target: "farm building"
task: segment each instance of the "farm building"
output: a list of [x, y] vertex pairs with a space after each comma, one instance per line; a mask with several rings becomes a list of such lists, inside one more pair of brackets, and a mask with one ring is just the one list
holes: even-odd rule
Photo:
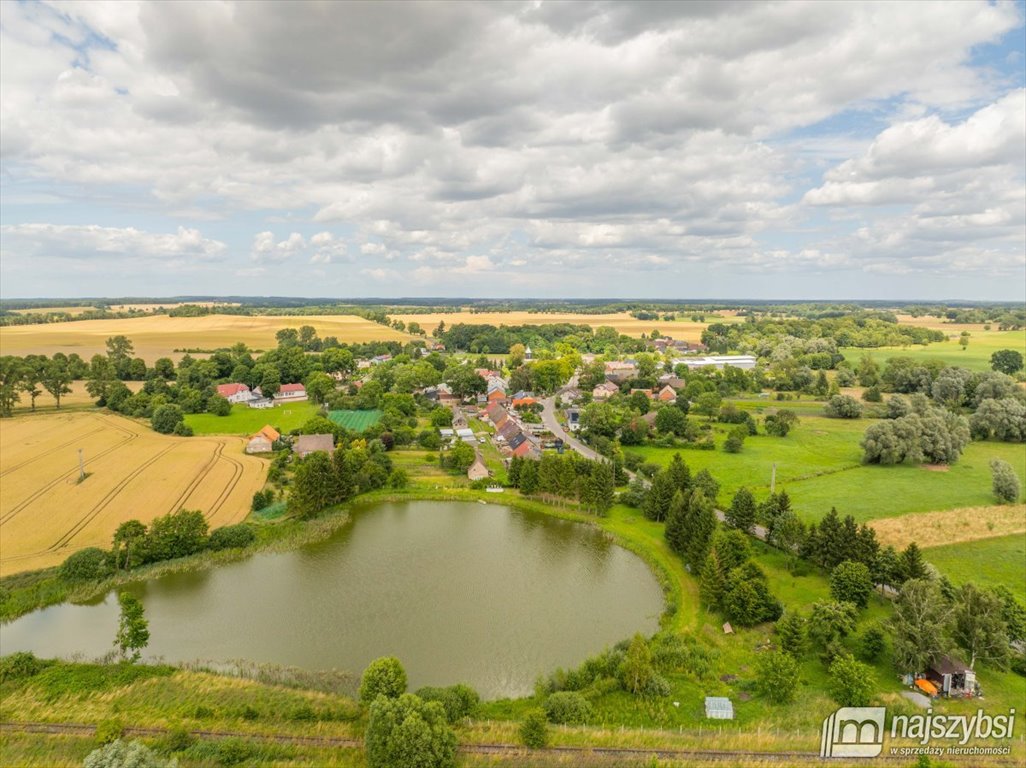
[[943, 655], [927, 670], [926, 679], [936, 687], [937, 692], [946, 696], [963, 697], [971, 697], [976, 695], [977, 690], [975, 673], [966, 663], [952, 656]]
[[251, 436], [247, 444], [246, 453], [250, 454], [271, 452], [276, 441], [280, 439], [280, 433], [269, 425], [265, 425], [260, 431]]
[[714, 355], [689, 358], [679, 358], [672, 361], [673, 365], [684, 364], [690, 369], [695, 369], [707, 367], [714, 367], [720, 370], [728, 366], [746, 370], [755, 369], [757, 362], [755, 355]]
[[271, 408], [275, 405], [275, 401], [271, 398], [260, 397], [255, 399], [249, 400], [246, 404], [248, 407], [256, 409], [264, 409]]
[[491, 474], [483, 461], [480, 453], [476, 453], [474, 463], [468, 468], [467, 475], [469, 479], [473, 481], [486, 478]]
[[293, 452], [302, 459], [312, 453], [320, 451], [330, 453], [334, 451], [334, 436], [330, 434], [316, 434], [314, 435], [302, 435], [297, 438], [293, 446]]
[[300, 401], [308, 399], [304, 384], [283, 384], [274, 396], [275, 401]]

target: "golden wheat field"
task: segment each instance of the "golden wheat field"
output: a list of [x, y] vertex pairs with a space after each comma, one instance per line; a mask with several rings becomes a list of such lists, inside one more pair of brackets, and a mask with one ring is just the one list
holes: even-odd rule
[[[35, 413], [58, 413], [64, 410], [79, 410], [85, 407], [95, 407], [95, 399], [86, 391], [86, 380], [76, 380], [71, 383], [71, 392], [62, 396], [60, 410], [56, 406], [56, 402], [51, 394], [44, 389], [36, 399], [35, 406]], [[14, 404], [14, 412], [19, 413], [32, 411], [31, 399], [24, 393], [20, 393], [20, 400]], [[138, 381], [124, 381], [127, 388], [133, 392], [137, 392], [142, 389], [144, 382]]]
[[410, 337], [391, 328], [351, 315], [299, 316], [245, 316], [213, 314], [201, 317], [170, 317], [162, 315], [123, 319], [74, 321], [50, 324], [0, 327], [0, 354], [11, 355], [77, 353], [86, 360], [96, 353], [105, 353], [105, 339], [115, 335], [125, 335], [134, 343], [135, 355], [151, 363], [161, 357], [181, 358], [181, 353], [174, 353], [174, 349], [210, 349], [226, 347], [242, 342], [255, 349], [268, 349], [276, 346], [275, 335], [279, 329], [312, 325], [321, 337], [334, 336], [344, 343], [396, 340], [407, 341]]
[[501, 325], [542, 325], [564, 323], [579, 325], [589, 325], [594, 328], [608, 326], [625, 335], [637, 337], [650, 334], [653, 329], [677, 339], [698, 342], [704, 329], [714, 322], [739, 322], [734, 312], [718, 312], [719, 317], [707, 313], [705, 322], [694, 322], [688, 318], [669, 321], [661, 320], [640, 320], [627, 313], [589, 314], [565, 313], [536, 313], [524, 311], [474, 313], [468, 310], [452, 313], [440, 313], [418, 314], [389, 313], [389, 318], [401, 320], [406, 323], [416, 322], [430, 334], [443, 320], [447, 327], [459, 323]]
[[[19, 417], [0, 421], [0, 575], [57, 565], [75, 550], [90, 546], [110, 547], [111, 536], [121, 522], [135, 518], [147, 523], [153, 518], [182, 508], [203, 510], [212, 529], [241, 521], [247, 514], [253, 493], [263, 486], [268, 462], [243, 453], [243, 439], [229, 436], [181, 438], [157, 434], [129, 419], [101, 413], [77, 412], [73, 413]], [[79, 483], [78, 451], [82, 448], [87, 478]]]

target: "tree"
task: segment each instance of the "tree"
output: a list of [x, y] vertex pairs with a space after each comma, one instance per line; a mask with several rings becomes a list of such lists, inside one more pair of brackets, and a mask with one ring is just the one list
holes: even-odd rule
[[941, 655], [946, 652], [949, 644], [947, 635], [951, 616], [951, 608], [944, 599], [936, 583], [921, 579], [911, 579], [904, 583], [894, 604], [895, 610], [889, 624], [893, 640], [895, 665], [901, 672], [922, 673]]
[[811, 613], [808, 622], [808, 633], [815, 645], [819, 647], [822, 651], [829, 652], [830, 647], [852, 632], [856, 625], [856, 608], [852, 603], [844, 602], [819, 601], [813, 604]]
[[718, 413], [722, 400], [721, 395], [717, 392], [704, 392], [698, 396], [692, 409], [696, 414], [711, 417]]
[[476, 457], [475, 449], [461, 440], [457, 440], [446, 454], [445, 461], [446, 465], [459, 472], [466, 472], [474, 462]]
[[843, 395], [833, 395], [824, 408], [824, 412], [827, 417], [853, 419], [861, 417], [862, 407], [860, 403], [851, 396]]
[[362, 704], [369, 705], [380, 695], [394, 700], [404, 694], [407, 689], [407, 679], [406, 672], [397, 658], [393, 657], [380, 657], [370, 663], [363, 673], [359, 689], [359, 699]]
[[721, 568], [714, 551], [707, 558], [700, 574], [700, 589], [699, 593], [700, 599], [705, 606], [715, 609], [720, 607], [724, 588], [724, 581]]
[[635, 634], [618, 668], [618, 677], [623, 688], [630, 693], [637, 695], [644, 692], [655, 674], [651, 651], [643, 635]]
[[41, 381], [44, 387], [55, 399], [57, 408], [60, 409], [60, 402], [63, 395], [71, 392], [71, 384], [73, 377], [66, 362], [54, 358], [44, 366], [41, 375]]
[[646, 518], [658, 522], [665, 521], [674, 495], [678, 489], [669, 473], [664, 469], [654, 477], [643, 504], [643, 511]]
[[747, 533], [754, 528], [756, 516], [756, 503], [752, 493], [742, 486], [734, 496], [730, 506], [725, 515], [725, 522], [732, 527]]
[[442, 704], [436, 701], [425, 702], [413, 694], [406, 693], [394, 698], [379, 695], [370, 705], [368, 723], [365, 736], [366, 756], [369, 768], [450, 768], [455, 765], [456, 751], [456, 737], [448, 722]]
[[[133, 519], [121, 523], [116, 530], [112, 540], [115, 569], [123, 568], [128, 569], [143, 562], [143, 552], [147, 534], [147, 528], [142, 522]], [[124, 551], [123, 557], [120, 553]]]
[[953, 639], [970, 657], [970, 668], [975, 669], [976, 662], [981, 660], [1000, 668], [1006, 667], [1010, 654], [1010, 648], [1002, 602], [993, 592], [981, 589], [971, 583], [962, 586], [957, 593], [953, 613]]
[[86, 387], [87, 392], [101, 405], [106, 405], [113, 385], [119, 381], [116, 370], [107, 357], [97, 354], [91, 358]]
[[665, 406], [656, 411], [655, 424], [657, 431], [663, 434], [672, 434], [678, 436], [682, 436], [686, 434], [688, 425], [687, 419], [683, 411], [676, 407]]
[[859, 638], [859, 654], [864, 661], [873, 662], [877, 660], [885, 647], [885, 636], [883, 631], [878, 625], [873, 625], [868, 627], [864, 630]]
[[994, 352], [991, 356], [990, 361], [992, 369], [1005, 374], [1011, 376], [1024, 368], [1024, 359], [1022, 354], [1018, 350], [1005, 349]]
[[1007, 442], [1026, 442], [1026, 403], [1014, 397], [1007, 397], [1000, 399], [986, 399], [981, 401], [975, 413], [970, 417], [969, 426], [972, 437], [983, 440], [992, 439]]
[[173, 433], [178, 425], [184, 423], [184, 414], [179, 406], [175, 404], [166, 404], [160, 406], [154, 410], [151, 419], [151, 424], [154, 431], [164, 434], [169, 434]]
[[542, 749], [548, 744], [548, 724], [545, 712], [539, 708], [532, 708], [526, 712], [519, 729], [519, 734], [524, 745], [531, 749]]
[[141, 655], [141, 651], [148, 643], [150, 635], [142, 604], [137, 598], [125, 591], [117, 595], [120, 607], [120, 615], [117, 632], [114, 644], [117, 649], [122, 660], [138, 661]]
[[864, 707], [869, 705], [874, 691], [875, 681], [872, 668], [858, 661], [849, 654], [841, 654], [834, 659], [829, 668], [830, 686], [831, 695], [838, 704], [847, 707]]
[[898, 566], [900, 575], [903, 581], [913, 579], [924, 579], [927, 575], [926, 565], [918, 545], [914, 542], [910, 542], [900, 555]]
[[326, 453], [318, 451], [310, 454], [299, 461], [294, 473], [292, 488], [288, 498], [288, 508], [291, 513], [302, 518], [307, 518], [339, 502], [339, 479], [332, 461]]
[[687, 528], [687, 504], [683, 492], [677, 489], [672, 499], [666, 518], [666, 524], [664, 530], [664, 535], [671, 549], [679, 555], [683, 555], [687, 545], [689, 532]]
[[830, 586], [831, 596], [837, 601], [845, 601], [853, 604], [859, 608], [866, 608], [872, 589], [872, 582], [869, 569], [864, 563], [845, 560], [836, 566], [831, 573], [830, 580]]
[[766, 576], [754, 562], [748, 562], [743, 565], [730, 571], [726, 580], [722, 602], [724, 612], [731, 621], [742, 626], [751, 626], [766, 621], [773, 621], [779, 618], [783, 609], [779, 601], [775, 599], [769, 591]]
[[797, 415], [792, 410], [781, 410], [775, 413], [767, 415], [765, 419], [765, 427], [767, 434], [781, 437], [785, 437], [799, 422]]
[[782, 651], [793, 656], [797, 659], [803, 658], [807, 649], [808, 639], [808, 633], [807, 620], [802, 614], [792, 611], [785, 614], [775, 625], [776, 632], [779, 638], [780, 647]]
[[716, 529], [717, 522], [712, 502], [705, 495], [701, 489], [695, 489], [688, 500], [684, 527], [686, 532], [686, 542], [683, 556], [690, 569], [691, 573], [697, 573], [704, 563], [709, 552], [713, 535]]
[[799, 667], [795, 657], [788, 653], [776, 652], [762, 653], [757, 662], [756, 689], [760, 694], [777, 703], [785, 703], [793, 700], [799, 681]]
[[212, 414], [217, 416], [224, 417], [230, 415], [232, 408], [231, 404], [225, 397], [218, 395], [214, 395], [207, 401], [207, 411]]
[[46, 365], [44, 356], [29, 356], [22, 367], [22, 375], [18, 386], [21, 391], [28, 395], [30, 399], [31, 408], [34, 412], [36, 405], [36, 398], [43, 392], [39, 388], [40, 381], [43, 374], [43, 369]]
[[743, 425], [738, 425], [731, 428], [723, 445], [724, 451], [731, 453], [740, 453], [743, 447], [744, 441], [748, 434], [748, 429]]
[[1015, 471], [1009, 463], [1000, 459], [992, 459], [990, 465], [992, 476], [992, 490], [1000, 503], [1015, 503], [1019, 498], [1021, 491], [1019, 479]]
[[196, 553], [205, 547], [208, 530], [208, 524], [202, 512], [197, 510], [182, 510], [155, 518], [152, 522], [146, 544], [148, 557], [157, 561], [183, 557]]
[[14, 405], [20, 400], [19, 387], [22, 374], [22, 362], [19, 358], [12, 356], [2, 356], [0, 360], [0, 416], [7, 417], [12, 414]]
[[307, 380], [305, 384], [306, 391], [313, 402], [320, 404], [326, 403], [329, 397], [335, 392], [336, 387], [334, 378], [325, 373], [319, 372], [311, 375]]
[[92, 580], [102, 578], [109, 574], [109, 568], [107, 554], [101, 549], [94, 547], [87, 547], [72, 554], [63, 562], [59, 569], [59, 575], [63, 580], [72, 582]]
[[589, 480], [592, 502], [598, 514], [604, 516], [612, 506], [615, 499], [615, 481], [613, 469], [607, 462], [598, 462], [592, 469], [591, 475]]

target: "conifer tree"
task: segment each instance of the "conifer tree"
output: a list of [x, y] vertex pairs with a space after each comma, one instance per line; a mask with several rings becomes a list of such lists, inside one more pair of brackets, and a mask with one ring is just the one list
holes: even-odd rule
[[741, 487], [733, 497], [730, 508], [725, 513], [726, 522], [730, 526], [746, 533], [750, 532], [755, 525], [756, 509], [755, 499], [747, 488]]

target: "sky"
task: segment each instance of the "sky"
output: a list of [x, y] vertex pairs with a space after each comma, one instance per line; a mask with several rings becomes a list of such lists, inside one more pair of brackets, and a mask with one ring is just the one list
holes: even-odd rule
[[1021, 2], [494, 2], [20, 2], [0, 1], [0, 297], [221, 295], [351, 297], [439, 297], [1026, 300], [1026, 6]]

